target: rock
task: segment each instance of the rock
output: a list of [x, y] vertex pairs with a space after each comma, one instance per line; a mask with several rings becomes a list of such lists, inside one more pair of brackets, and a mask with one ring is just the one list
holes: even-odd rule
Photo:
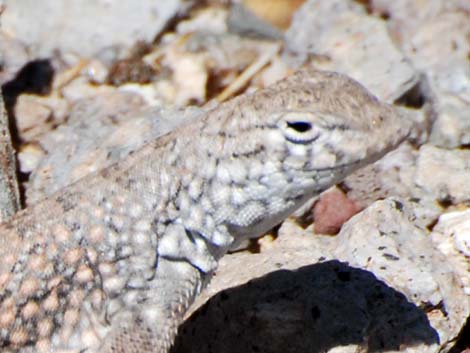
[[469, 40], [470, 32], [470, 23], [468, 13], [463, 12], [451, 12], [443, 11], [435, 17], [427, 18], [414, 33], [410, 33], [410, 37], [402, 43], [403, 49], [406, 54], [412, 61], [415, 67], [420, 70], [426, 72], [431, 82], [431, 87], [440, 91], [446, 92], [461, 93], [468, 99], [470, 96], [470, 72], [468, 54], [470, 44]]
[[70, 82], [60, 90], [62, 95], [68, 102], [73, 103], [82, 99], [90, 98], [98, 96], [105, 96], [108, 92], [108, 94], [112, 94], [116, 89], [113, 87], [105, 85], [96, 85], [92, 84], [88, 78], [83, 76], [80, 76]]
[[[171, 352], [221, 352], [225, 353], [238, 352], [284, 352], [354, 352], [363, 347], [372, 352], [381, 349], [388, 351], [406, 351], [407, 344], [422, 347], [430, 346], [436, 348], [438, 339], [436, 331], [432, 328], [423, 312], [414, 305], [407, 301], [403, 295], [379, 280], [369, 272], [352, 267], [338, 261], [327, 262], [306, 266], [294, 271], [277, 270], [243, 285], [225, 291], [217, 295], [203, 308], [181, 327], [175, 346]], [[183, 341], [192, 335], [191, 340]]]
[[295, 15], [292, 25], [287, 32], [285, 41], [287, 53], [295, 54], [305, 59], [308, 54], [322, 58], [313, 62], [319, 68], [341, 72], [349, 75], [359, 81], [381, 99], [391, 102], [400, 97], [417, 83], [418, 78], [411, 64], [402, 53], [398, 50], [388, 34], [385, 21], [367, 15], [363, 7], [352, 1], [340, 0], [328, 1], [308, 0]]
[[425, 145], [421, 147], [417, 161], [415, 183], [426, 193], [431, 195], [435, 199], [445, 203], [458, 204], [470, 200], [470, 188], [468, 166], [468, 162], [470, 159], [470, 151], [464, 150], [449, 150], [443, 149], [429, 145]]
[[173, 79], [175, 87], [175, 94], [173, 100], [177, 106], [182, 106], [187, 105], [191, 102], [196, 102], [201, 103], [205, 101], [206, 95], [206, 90], [209, 72], [207, 67], [205, 58], [203, 54], [182, 52], [176, 48], [170, 51], [164, 63], [173, 70]]
[[105, 0], [70, 0], [66, 2], [58, 0], [44, 0], [40, 2], [33, 0], [5, 0], [6, 10], [2, 16], [2, 27], [27, 45], [35, 57], [49, 57], [56, 50], [66, 53], [71, 52], [83, 57], [92, 57], [106, 48], [114, 48], [119, 52], [123, 53], [135, 43], [140, 40], [150, 42], [162, 31], [170, 20], [177, 15], [184, 15], [192, 1], [174, 0], [158, 1], [144, 0], [137, 2], [130, 0], [122, 0], [118, 2], [112, 2]]
[[468, 70], [468, 60], [467, 56], [469, 44], [468, 39], [470, 24], [468, 20], [468, 14], [470, 10], [470, 3], [465, 0], [435, 1], [429, 2], [402, 0], [394, 1], [374, 0], [370, 2], [370, 11], [389, 18], [389, 25], [392, 34], [396, 41], [417, 68], [426, 72], [431, 80], [435, 82], [440, 89], [447, 92], [457, 92], [463, 89], [468, 92], [468, 82], [470, 78]]
[[408, 197], [409, 195], [418, 196], [414, 192], [414, 178], [417, 153], [414, 147], [408, 143], [403, 143], [395, 150], [391, 152], [375, 163], [359, 170], [345, 179], [342, 184], [344, 189], [348, 190], [347, 193], [350, 198], [360, 203], [362, 207], [366, 207], [379, 199], [383, 199], [392, 196]]
[[[317, 352], [356, 352], [360, 349], [371, 351], [430, 352], [447, 351], [470, 313], [470, 297], [464, 293], [460, 279], [451, 261], [433, 246], [424, 230], [412, 224], [413, 208], [397, 200], [390, 199], [376, 203], [347, 222], [337, 237], [309, 236], [310, 229], [302, 230], [292, 222], [285, 222], [279, 231], [279, 238], [256, 254], [238, 253], [224, 257], [216, 274], [209, 287], [192, 308], [192, 314], [182, 327], [173, 352]], [[228, 287], [203, 305], [204, 301], [220, 290]]]
[[414, 66], [426, 75], [430, 90], [427, 94], [432, 102], [432, 107], [437, 118], [431, 132], [430, 143], [441, 147], [452, 148], [470, 144], [470, 84], [470, 67], [468, 54], [470, 46], [470, 24], [468, 10], [464, 8], [464, 2], [458, 1], [443, 2], [435, 1], [432, 6], [420, 7], [421, 12], [416, 9], [415, 11], [410, 10], [411, 2], [402, 8], [417, 14], [419, 26], [415, 24], [411, 26], [406, 24], [413, 21], [395, 20], [400, 28], [402, 38], [401, 45], [406, 56], [412, 60]]
[[[222, 95], [215, 94], [221, 89], [237, 82], [238, 78], [243, 76], [242, 72], [256, 63], [261, 62], [267, 57], [274, 57], [280, 45], [265, 41], [261, 41], [250, 38], [243, 38], [230, 34], [215, 34], [200, 30], [185, 36], [184, 46], [176, 41], [165, 46], [163, 58], [158, 59], [159, 64], [171, 70], [171, 80], [166, 81], [166, 89], [160, 85], [166, 79], [160, 79], [156, 84], [161, 94], [167, 101], [179, 106], [207, 101], [208, 98], [216, 96], [218, 100], [223, 100]], [[260, 81], [253, 80], [253, 86], [261, 87]], [[238, 91], [246, 85], [247, 81], [242, 81], [242, 85], [234, 90]], [[147, 62], [152, 62], [152, 53], [145, 58]], [[266, 66], [266, 62], [261, 65]], [[261, 71], [259, 67], [256, 71]]]
[[445, 213], [441, 215], [431, 234], [431, 238], [436, 247], [447, 257], [448, 261], [452, 263], [454, 268], [459, 276], [460, 280], [463, 284], [465, 293], [470, 296], [470, 245], [470, 209], [466, 209]]
[[0, 75], [0, 85], [3, 85], [4, 83], [13, 79], [15, 75], [30, 59], [25, 45], [15, 38], [11, 36], [6, 34], [0, 27], [0, 62], [1, 66]]
[[405, 295], [408, 301], [412, 302], [426, 313], [430, 324], [438, 333], [440, 346], [424, 346], [418, 349], [421, 352], [435, 352], [449, 349], [463, 326], [470, 312], [470, 296], [466, 295], [457, 270], [449, 259], [434, 247], [425, 231], [417, 227], [410, 221], [414, 219], [413, 207], [399, 200], [388, 199], [374, 204], [348, 222], [337, 237], [338, 245], [334, 252], [338, 259], [347, 261], [349, 265], [373, 272], [379, 279]]
[[[206, 61], [206, 66], [212, 70], [224, 72], [227, 71], [233, 71], [238, 72], [249, 66], [273, 46], [273, 43], [269, 41], [262, 41], [250, 38], [241, 37], [231, 34], [216, 34], [203, 31], [199, 31], [188, 37], [185, 47], [190, 54], [199, 53], [203, 53], [207, 56]], [[175, 55], [174, 50], [169, 55], [169, 66], [171, 63], [171, 56]]]
[[102, 61], [95, 59], [91, 59], [88, 63], [84, 68], [83, 72], [84, 74], [90, 81], [91, 82], [95, 84], [105, 84], [109, 71]]
[[[436, 95], [433, 106], [437, 119], [432, 128], [431, 134], [429, 142], [437, 146], [445, 148], [455, 148], [461, 146], [466, 146], [470, 145], [470, 100], [466, 100], [460, 95], [449, 93], [443, 93]], [[468, 75], [470, 78], [470, 67]], [[470, 80], [469, 82], [469, 93], [470, 91]]]
[[254, 14], [261, 19], [280, 29], [287, 29], [291, 22], [293, 15], [306, 0], [272, 0], [268, 2], [264, 0], [243, 0], [242, 2], [245, 7]]
[[197, 32], [202, 32], [221, 35], [227, 33], [227, 17], [228, 15], [227, 10], [221, 7], [209, 7], [200, 10], [191, 17], [183, 20], [178, 23], [175, 30], [179, 34], [189, 34]]
[[29, 140], [36, 135], [44, 131], [44, 126], [51, 117], [52, 113], [51, 109], [45, 105], [39, 102], [36, 96], [24, 94], [18, 97], [14, 110], [15, 110], [15, 114], [17, 127], [20, 134], [25, 140]]
[[421, 228], [425, 228], [434, 224], [437, 220], [443, 209], [435, 195], [417, 185], [416, 178], [417, 161], [420, 157], [421, 152], [426, 150], [426, 147], [421, 150], [417, 150], [414, 146], [409, 143], [404, 143], [395, 150], [388, 154], [379, 161], [360, 170], [345, 179], [342, 184], [342, 187], [347, 190], [348, 197], [356, 201], [361, 207], [365, 208], [377, 200], [397, 196], [407, 200], [414, 205], [414, 223]]
[[338, 233], [344, 223], [361, 210], [360, 206], [348, 198], [344, 192], [337, 187], [322, 194], [315, 204], [313, 209], [314, 225], [314, 229], [315, 233], [333, 235]]
[[230, 32], [238, 34], [242, 36], [246, 36], [278, 40], [282, 39], [283, 33], [275, 26], [261, 18], [250, 9], [240, 3], [234, 3], [229, 14], [227, 24]]
[[412, 34], [426, 22], [434, 19], [438, 20], [442, 13], [447, 12], [461, 12], [465, 13], [470, 11], [470, 3], [466, 0], [425, 1], [399, 0], [392, 1], [384, 0], [372, 0], [368, 2], [368, 10], [376, 15], [388, 18], [390, 30], [399, 45], [409, 39]]
[[23, 145], [21, 149], [18, 154], [18, 160], [21, 173], [30, 173], [38, 167], [39, 163], [43, 158], [45, 154], [38, 144], [29, 144]]
[[14, 113], [17, 129], [22, 141], [25, 142], [29, 142], [38, 139], [40, 135], [42, 135], [48, 132], [56, 125], [60, 124], [68, 113], [69, 106], [65, 100], [58, 97], [48, 96], [45, 97], [36, 95], [22, 94], [17, 99], [14, 108]]

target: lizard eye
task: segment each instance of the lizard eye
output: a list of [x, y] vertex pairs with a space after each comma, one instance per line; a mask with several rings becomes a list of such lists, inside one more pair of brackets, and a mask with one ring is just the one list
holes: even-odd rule
[[314, 141], [319, 137], [320, 133], [319, 129], [315, 128], [314, 124], [307, 120], [289, 120], [285, 120], [284, 130], [283, 128], [285, 139], [291, 143], [298, 144], [308, 144]]
[[288, 120], [287, 125], [287, 127], [296, 131], [300, 133], [306, 132], [312, 129], [312, 124], [308, 122], [303, 121], [299, 121], [289, 122]]

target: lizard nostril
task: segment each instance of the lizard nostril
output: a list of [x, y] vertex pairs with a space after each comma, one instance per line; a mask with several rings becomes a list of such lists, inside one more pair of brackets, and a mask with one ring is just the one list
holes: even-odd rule
[[296, 121], [294, 122], [287, 122], [287, 125], [288, 127], [293, 129], [298, 132], [306, 132], [312, 129], [312, 124], [308, 122], [302, 121]]

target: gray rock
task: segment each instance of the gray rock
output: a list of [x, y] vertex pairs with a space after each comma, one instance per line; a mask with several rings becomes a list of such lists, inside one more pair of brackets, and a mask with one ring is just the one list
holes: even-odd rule
[[408, 40], [412, 34], [414, 32], [430, 19], [438, 19], [443, 12], [466, 12], [470, 11], [470, 2], [466, 0], [424, 1], [404, 0], [397, 0], [393, 1], [385, 0], [371, 0], [368, 4], [371, 12], [378, 15], [387, 17], [389, 22], [390, 29], [398, 43]]
[[430, 79], [432, 87], [441, 91], [448, 92], [460, 93], [469, 98], [470, 96], [470, 69], [468, 55], [470, 47], [469, 37], [470, 33], [470, 23], [468, 13], [463, 12], [443, 12], [437, 16], [429, 18], [421, 24], [419, 28], [403, 43], [403, 49], [407, 56], [412, 60], [413, 64], [416, 68], [425, 72]]
[[415, 182], [424, 192], [433, 198], [442, 202], [456, 204], [470, 200], [469, 165], [470, 155], [470, 151], [466, 150], [449, 150], [436, 147], [429, 145], [425, 145], [420, 148], [416, 166], [416, 171]]
[[291, 26], [287, 32], [285, 41], [288, 53], [294, 53], [304, 58], [308, 55], [320, 56], [324, 59], [315, 61], [315, 65], [321, 68], [341, 72], [349, 75], [363, 84], [376, 95], [387, 101], [393, 101], [401, 96], [417, 83], [418, 78], [410, 63], [402, 53], [398, 50], [388, 34], [385, 21], [366, 14], [364, 8], [355, 2], [343, 0], [326, 1], [314, 0], [308, 0], [298, 11], [295, 15]]
[[376, 203], [360, 214], [352, 218], [343, 228], [337, 238], [338, 246], [334, 252], [338, 259], [346, 261], [352, 266], [373, 272], [378, 278], [405, 295], [408, 301], [412, 302], [423, 310], [427, 314], [430, 324], [438, 333], [440, 346], [425, 346], [418, 348], [420, 352], [446, 351], [450, 348], [470, 313], [470, 296], [466, 295], [461, 280], [453, 265], [444, 254], [437, 250], [429, 240], [427, 233], [413, 224], [414, 214], [412, 205], [404, 203], [398, 200], [388, 199]]
[[463, 285], [464, 292], [470, 296], [470, 209], [464, 209], [445, 213], [440, 217], [431, 234], [431, 238], [436, 247], [444, 254], [452, 265], [460, 280]]
[[[434, 145], [446, 148], [455, 148], [464, 145], [470, 145], [470, 92], [466, 100], [463, 95], [442, 92], [436, 95], [433, 106], [437, 119], [432, 128], [429, 142]], [[468, 86], [470, 90], [470, 61], [468, 67], [468, 73], [469, 81]]]
[[36, 57], [51, 56], [56, 48], [64, 53], [73, 53], [81, 57], [90, 57], [107, 48], [121, 52], [129, 48], [137, 41], [152, 41], [155, 37], [175, 15], [184, 13], [191, 1], [177, 0], [156, 1], [148, 0], [142, 1], [122, 0], [117, 2], [104, 0], [70, 0], [66, 1], [56, 0], [4, 0], [7, 8], [2, 17], [2, 27], [28, 45], [30, 50]]
[[379, 199], [384, 199], [390, 197], [400, 197], [408, 200], [413, 205], [414, 213], [414, 223], [421, 228], [425, 228], [435, 223], [443, 210], [435, 198], [435, 196], [417, 185], [415, 181], [417, 160], [420, 156], [420, 151], [409, 143], [404, 143], [395, 150], [387, 155], [379, 161], [372, 165], [367, 166], [350, 176], [343, 182], [343, 186], [348, 192], [348, 197], [366, 207]]
[[422, 1], [399, 0], [395, 1], [373, 0], [370, 5], [372, 10], [389, 18], [389, 25], [396, 41], [411, 60], [416, 68], [425, 72], [437, 87], [445, 92], [464, 92], [469, 93], [470, 68], [468, 62], [470, 23], [468, 16], [470, 9], [470, 3], [466, 0], [431, 1]]
[[283, 35], [282, 31], [270, 24], [262, 20], [253, 13], [244, 7], [242, 3], [234, 3], [231, 7], [227, 21], [227, 25], [230, 32], [240, 34], [238, 35], [278, 40], [282, 39]]
[[[398, 200], [387, 200], [376, 203], [350, 220], [337, 237], [312, 236], [310, 227], [303, 231], [292, 222], [285, 222], [279, 232], [279, 238], [256, 254], [237, 253], [222, 259], [221, 266], [209, 287], [193, 308], [193, 313], [183, 326], [173, 352], [335, 352], [380, 351], [435, 352], [448, 350], [470, 312], [470, 301], [451, 262], [430, 242], [426, 232], [411, 222], [414, 217], [412, 208]], [[217, 295], [201, 306], [204, 301], [218, 291], [230, 287]]]
[[[434, 113], [437, 118], [431, 133], [430, 142], [435, 145], [447, 148], [451, 148], [470, 144], [470, 64], [468, 55], [470, 51], [470, 22], [468, 12], [463, 8], [464, 2], [454, 1], [445, 2], [435, 1], [428, 6], [422, 7], [417, 22], [420, 26], [405, 24], [413, 21], [401, 21], [394, 19], [404, 26], [399, 28], [402, 33], [402, 40], [401, 47], [414, 66], [426, 75], [430, 90], [428, 99], [432, 99]], [[407, 7], [411, 7], [410, 1]]]
[[406, 345], [437, 346], [438, 336], [436, 331], [430, 326], [425, 314], [417, 307], [406, 300], [404, 296], [378, 279], [371, 273], [337, 261], [327, 262], [306, 266], [294, 271], [278, 270], [248, 283], [225, 291], [216, 296], [180, 329], [181, 333], [172, 352], [218, 352], [222, 353], [237, 352], [322, 352], [334, 350], [349, 351], [352, 345], [356, 349], [398, 351]]
[[0, 85], [4, 84], [4, 83], [13, 79], [15, 75], [30, 59], [26, 49], [25, 45], [18, 40], [6, 34], [0, 27], [0, 62], [1, 66], [0, 75]]
[[17, 98], [14, 110], [18, 132], [24, 141], [29, 141], [41, 133], [50, 129], [51, 127], [45, 128], [51, 120], [52, 112], [51, 108], [41, 102], [41, 98], [35, 95], [23, 94]]

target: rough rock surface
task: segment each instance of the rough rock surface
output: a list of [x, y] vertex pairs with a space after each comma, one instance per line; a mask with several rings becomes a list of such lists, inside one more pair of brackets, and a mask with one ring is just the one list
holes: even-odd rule
[[[376, 0], [371, 5], [373, 10], [389, 16], [389, 26], [394, 37], [406, 56], [412, 61], [415, 68], [425, 74], [431, 89], [430, 93], [437, 120], [432, 129], [430, 142], [440, 147], [453, 148], [470, 143], [469, 127], [470, 77], [470, 60], [468, 56], [470, 49], [470, 2], [463, 0], [439, 1], [422, 2], [402, 0], [391, 2]], [[413, 17], [413, 21], [407, 20]]]
[[450, 202], [453, 204], [458, 204], [466, 201], [470, 201], [469, 164], [470, 158], [470, 151], [466, 150], [448, 150], [428, 145], [421, 147], [417, 163], [415, 181], [418, 186], [423, 189], [426, 194], [431, 194], [434, 199], [444, 202]]
[[[460, 278], [454, 271], [452, 264], [443, 253], [436, 249], [430, 241], [426, 230], [413, 225], [414, 213], [414, 205], [397, 200], [388, 199], [374, 204], [352, 220], [342, 230], [337, 239], [339, 244], [335, 251], [338, 258], [350, 264], [372, 272], [379, 278], [404, 295], [426, 313], [431, 326], [438, 332], [439, 338], [440, 350], [449, 349], [470, 313], [470, 297], [465, 294]], [[437, 347], [421, 347], [422, 350], [434, 351]]]
[[25, 46], [19, 41], [15, 38], [10, 36], [3, 32], [0, 32], [0, 62], [2, 69], [0, 72], [0, 85], [8, 81], [13, 78], [16, 73], [20, 70], [22, 66], [26, 64], [30, 59]]
[[[223, 259], [219, 270], [224, 276], [215, 276], [204, 297], [199, 299], [194, 309], [198, 308], [183, 326], [174, 352], [312, 352], [331, 351], [352, 352], [362, 349], [376, 351], [435, 352], [448, 349], [458, 334], [470, 311], [470, 297], [464, 293], [461, 279], [454, 273], [451, 261], [429, 241], [425, 231], [413, 225], [413, 208], [399, 200], [388, 199], [376, 203], [350, 220], [336, 238], [309, 236], [309, 230], [302, 231], [297, 225], [287, 222], [281, 227], [278, 241], [257, 255], [237, 254]], [[223, 291], [199, 307], [209, 297], [227, 287], [232, 287]]]
[[6, 9], [2, 17], [2, 27], [28, 46], [31, 51], [38, 57], [51, 56], [55, 50], [73, 53], [79, 56], [92, 56], [105, 50], [109, 50], [119, 52], [129, 48], [137, 41], [152, 41], [159, 32], [164, 28], [168, 21], [181, 11], [184, 1], [177, 0], [153, 1], [141, 0], [137, 2], [130, 0], [122, 0], [115, 2], [104, 0], [70, 0], [66, 1], [48, 0], [37, 1], [33, 0], [5, 0]]
[[463, 286], [463, 291], [470, 297], [470, 265], [469, 261], [470, 257], [470, 210], [466, 209], [446, 213], [440, 216], [439, 220], [431, 234], [432, 241], [435, 245], [447, 258], [452, 265], [454, 272], [458, 275]]
[[[446, 148], [453, 148], [461, 146], [466, 146], [470, 145], [470, 92], [466, 98], [457, 94], [451, 94], [442, 93], [436, 97], [434, 104], [434, 108], [438, 117], [437, 121], [433, 126], [431, 134], [430, 142], [438, 146]], [[468, 77], [470, 78], [470, 62], [468, 65]], [[470, 80], [468, 84], [470, 88]]]
[[358, 80], [379, 97], [387, 101], [393, 101], [401, 96], [417, 82], [417, 76], [411, 64], [406, 58], [396, 47], [388, 34], [385, 21], [367, 15], [362, 6], [353, 1], [341, 0], [328, 1], [314, 0], [308, 0], [297, 13], [291, 26], [286, 35], [287, 50], [301, 56], [305, 56], [309, 54], [325, 57], [315, 63], [321, 68], [346, 73]]

